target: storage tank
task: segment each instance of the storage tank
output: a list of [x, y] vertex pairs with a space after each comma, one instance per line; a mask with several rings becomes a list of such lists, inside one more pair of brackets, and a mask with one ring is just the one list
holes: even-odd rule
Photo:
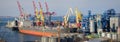
[[120, 36], [120, 27], [119, 25], [117, 32]]
[[95, 30], [94, 25], [95, 27], [94, 22], [94, 20], [90, 20], [90, 26], [89, 24], [90, 28], [90, 32], [93, 33], [94, 33]]
[[117, 30], [117, 29], [119, 26], [119, 17], [115, 16], [111, 16], [110, 19], [110, 28], [115, 29], [116, 32]]
[[49, 38], [47, 37], [41, 37], [41, 42], [48, 42]]
[[58, 42], [58, 38], [56, 37], [49, 37], [49, 42]]
[[101, 19], [101, 15], [99, 14], [98, 13], [96, 18], [97, 24], [97, 28], [102, 28]]
[[120, 15], [119, 17], [119, 23], [117, 31], [117, 32], [120, 36]]
[[101, 37], [105, 37], [106, 35], [106, 33], [102, 32], [101, 35]]
[[112, 38], [112, 34], [111, 33], [107, 33], [107, 38], [111, 39]]
[[97, 14], [96, 20], [97, 24], [97, 31], [99, 35], [100, 32], [104, 32], [102, 30], [102, 25], [101, 18], [102, 18], [101, 14]]
[[118, 36], [117, 33], [112, 33], [112, 38], [113, 40], [117, 40]]
[[99, 36], [100, 35], [101, 37], [102, 30], [103, 29], [98, 29], [97, 31]]

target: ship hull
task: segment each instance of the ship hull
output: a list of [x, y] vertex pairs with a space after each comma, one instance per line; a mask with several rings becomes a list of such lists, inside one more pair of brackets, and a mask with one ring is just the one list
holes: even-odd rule
[[26, 34], [34, 35], [37, 36], [48, 37], [57, 36], [57, 33], [53, 32], [49, 32], [37, 30], [38, 31], [34, 30], [36, 28], [32, 29], [20, 29], [19, 27], [19, 32]]
[[19, 31], [18, 27], [12, 27], [12, 30], [15, 31]]

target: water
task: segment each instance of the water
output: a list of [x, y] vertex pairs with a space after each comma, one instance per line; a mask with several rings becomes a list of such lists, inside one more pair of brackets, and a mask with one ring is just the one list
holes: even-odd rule
[[15, 31], [12, 31], [11, 29], [3, 27], [1, 27], [0, 30], [0, 37], [6, 41], [7, 42], [16, 42], [27, 41], [31, 41], [40, 40], [40, 37], [36, 36], [29, 35], [20, 33]]

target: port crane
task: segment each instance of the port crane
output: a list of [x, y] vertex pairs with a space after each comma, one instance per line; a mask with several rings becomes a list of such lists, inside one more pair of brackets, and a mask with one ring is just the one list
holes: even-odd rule
[[[76, 7], [75, 9], [75, 13], [76, 19], [76, 23], [72, 24], [71, 23], [72, 27], [75, 27], [80, 28], [81, 27], [81, 23], [80, 23], [82, 20], [82, 16], [81, 11], [80, 13]], [[64, 20], [63, 25], [64, 27], [68, 27], [69, 25], [69, 23], [70, 11], [73, 15], [73, 11], [71, 7], [67, 12], [65, 16], [64, 15]]]
[[37, 20], [40, 20], [44, 22], [45, 18], [45, 16], [48, 16], [48, 21], [46, 22], [50, 23], [51, 21], [51, 15], [54, 15], [56, 13], [54, 12], [49, 12], [48, 4], [47, 4], [46, 0], [43, 1], [45, 1], [44, 4], [45, 2], [46, 12], [43, 12], [43, 9], [41, 4], [39, 0], [38, 4], [39, 3], [40, 10], [39, 12], [36, 6], [34, 0], [33, 3], [34, 10], [35, 12], [34, 11], [36, 18], [37, 16]]
[[34, 12], [37, 19], [38, 25], [43, 25], [44, 23], [44, 19], [42, 7], [40, 1], [39, 3], [40, 7], [40, 11], [39, 12], [34, 1], [33, 2]]
[[68, 22], [70, 15], [71, 12], [73, 14], [72, 8], [69, 8], [69, 9], [64, 17], [63, 25], [66, 29], [69, 25], [69, 22]]
[[80, 28], [81, 27], [81, 23], [79, 22], [82, 22], [82, 13], [78, 11], [78, 8], [75, 8], [75, 9], [76, 21], [77, 27]]
[[44, 0], [45, 2], [46, 11], [45, 14], [50, 15], [54, 15], [56, 13], [54, 12], [50, 12], [48, 6], [47, 2], [45, 1], [47, 0]]
[[34, 1], [32, 1], [34, 10], [35, 15], [36, 15], [36, 11], [37, 9]]
[[32, 1], [33, 3], [34, 11], [35, 15], [37, 18], [37, 19], [41, 18], [39, 16], [39, 13], [34, 1]]
[[20, 16], [23, 17], [22, 7], [21, 6], [18, 0], [17, 3], [20, 13]]
[[29, 16], [21, 6], [18, 0], [17, 3], [20, 13], [20, 17], [21, 19], [19, 20], [26, 20], [28, 17]]
[[44, 24], [44, 19], [45, 21], [44, 14], [41, 3], [40, 2], [39, 0], [38, 4], [39, 2], [40, 9], [39, 13], [41, 18], [42, 24]]
[[43, 13], [48, 16], [48, 21], [47, 21], [50, 25], [51, 19], [51, 15], [54, 15], [56, 13], [54, 12], [50, 12], [48, 6], [47, 2], [46, 1], [47, 0], [44, 0], [45, 2], [46, 12]]

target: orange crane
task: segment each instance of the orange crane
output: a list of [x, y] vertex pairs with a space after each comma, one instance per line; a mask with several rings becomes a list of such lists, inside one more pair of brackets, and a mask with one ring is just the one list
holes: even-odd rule
[[33, 2], [34, 12], [36, 15], [36, 6], [34, 1], [31, 2]]
[[21, 6], [18, 0], [17, 2], [20, 13], [20, 16], [23, 17], [22, 7]]

